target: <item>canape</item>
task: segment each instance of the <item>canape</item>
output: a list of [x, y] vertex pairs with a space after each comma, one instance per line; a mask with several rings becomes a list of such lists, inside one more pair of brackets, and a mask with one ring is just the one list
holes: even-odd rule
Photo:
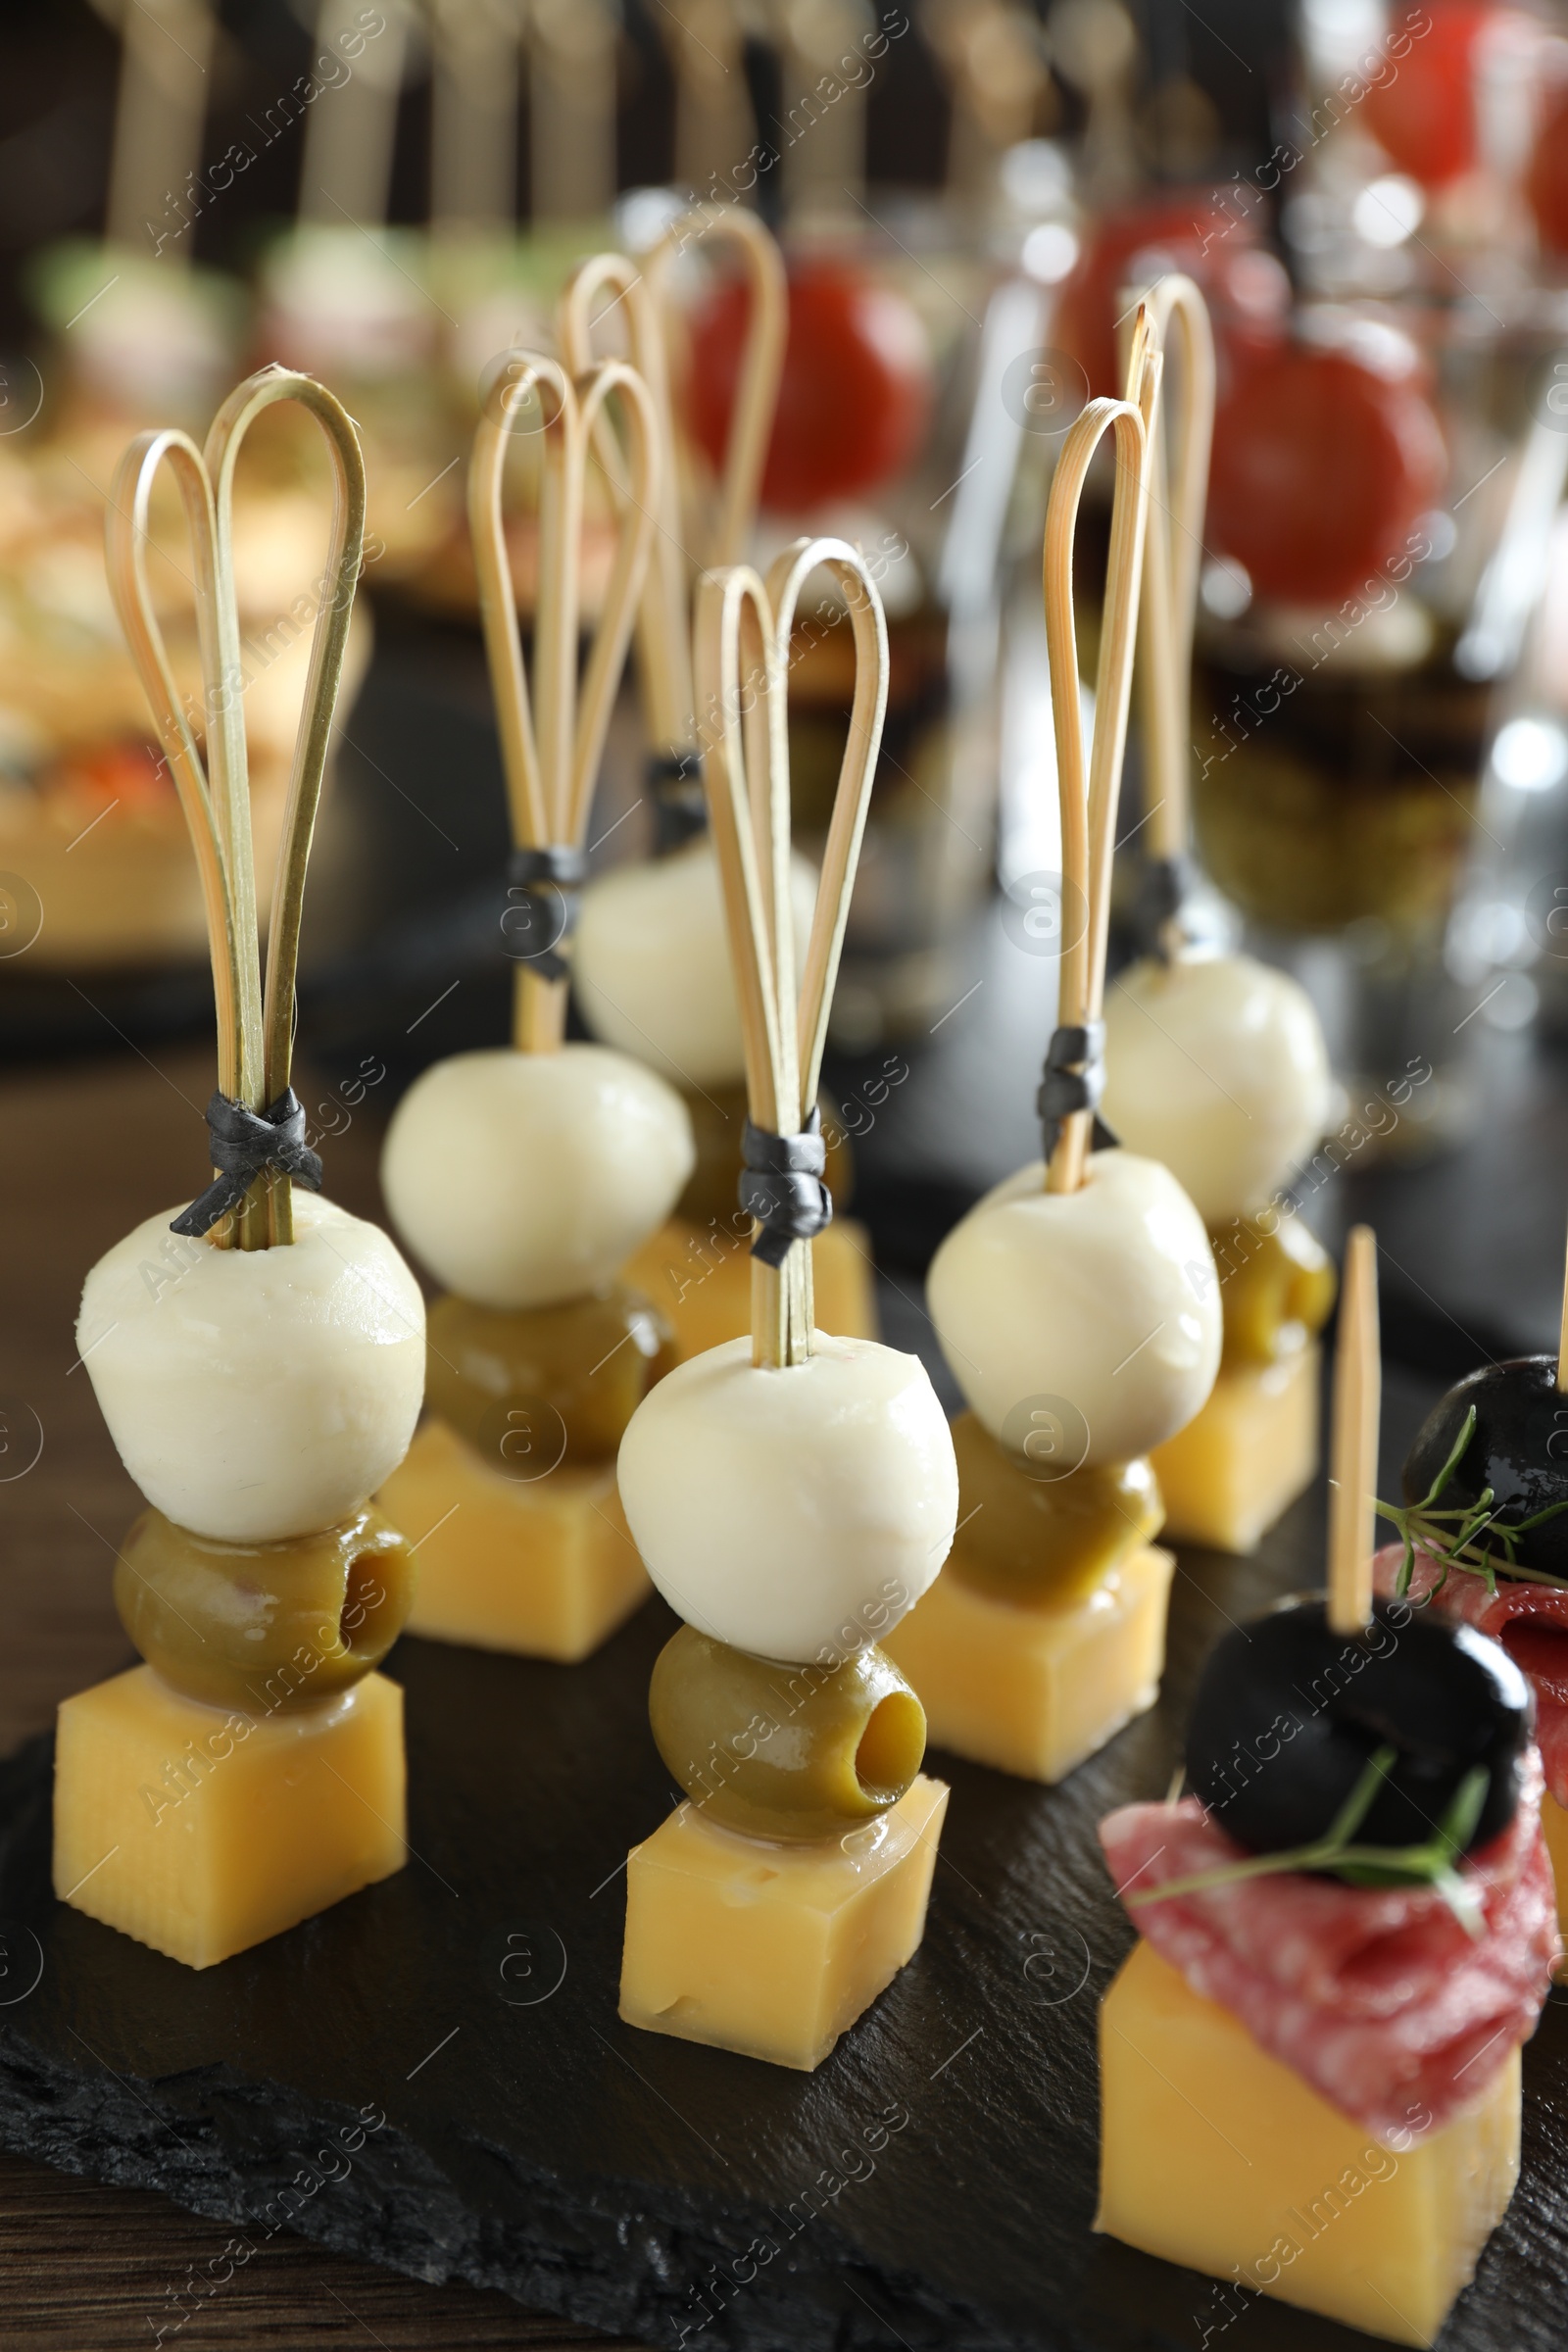
[[1101, 2007], [1102, 2132], [1099, 2228], [1137, 2247], [1404, 2344], [1431, 2345], [1510, 2198], [1519, 2169], [1520, 2050], [1547, 1994], [1557, 1938], [1528, 1683], [1501, 1647], [1467, 1628], [1372, 1594], [1372, 1541], [1378, 1389], [1374, 1250], [1364, 1227], [1351, 1235], [1339, 1343], [1329, 1595], [1294, 1597], [1221, 1639], [1199, 1683], [1186, 1742], [1186, 1796], [1124, 1807], [1102, 1823], [1101, 1839], [1116, 1890], [1143, 1934]]
[[[383, 1152], [383, 1185], [394, 1225], [447, 1290], [430, 1311], [429, 1417], [381, 1499], [420, 1546], [420, 1586], [410, 1626], [434, 1638], [573, 1662], [589, 1654], [647, 1595], [649, 1587], [615, 1496], [614, 1452], [637, 1400], [670, 1361], [667, 1328], [649, 1298], [619, 1277], [622, 1264], [667, 1216], [693, 1165], [690, 1122], [676, 1091], [643, 1063], [604, 1046], [564, 1042], [568, 962], [593, 788], [653, 532], [658, 452], [650, 396], [637, 372], [612, 361], [573, 380], [555, 361], [513, 352], [495, 362], [469, 472], [470, 509], [515, 845], [502, 934], [515, 966], [514, 1045], [461, 1054], [424, 1071], [395, 1111]], [[612, 579], [578, 696], [578, 528], [594, 426], [610, 401], [621, 405], [631, 481]], [[542, 579], [529, 694], [502, 525], [502, 471], [510, 441], [525, 432], [541, 451]]]
[[[1148, 1453], [1192, 1419], [1210, 1392], [1221, 1348], [1217, 1285], [1203, 1222], [1168, 1169], [1089, 1134], [1099, 1097], [1108, 876], [1128, 698], [1147, 492], [1148, 430], [1159, 390], [1160, 357], [1153, 316], [1141, 309], [1131, 377], [1136, 401], [1091, 403], [1062, 443], [1046, 522], [1045, 586], [1061, 803], [1063, 906], [1084, 911], [1064, 923], [1058, 1016], [1040, 1096], [1045, 1156], [991, 1191], [944, 1241], [929, 1271], [929, 1310], [968, 1409], [955, 1428], [961, 1491], [958, 1537], [946, 1569], [888, 1643], [924, 1704], [934, 1740], [960, 1754], [1047, 1783], [1059, 1780], [1155, 1698], [1173, 1561], [1152, 1544], [1163, 1512]], [[1079, 494], [1095, 451], [1107, 431], [1115, 433], [1116, 490], [1091, 764], [1085, 776], [1071, 595], [1071, 556]]]
[[[629, 1858], [620, 2016], [637, 2026], [810, 2071], [912, 1954], [919, 1941], [948, 1790], [920, 1772], [926, 1728], [918, 1700], [876, 1643], [935, 1576], [953, 1539], [958, 1485], [945, 1415], [919, 1360], [876, 1344], [813, 1330], [809, 1240], [831, 1213], [811, 1112], [885, 698], [886, 625], [865, 565], [843, 541], [800, 541], [762, 581], [743, 567], [708, 575], [698, 593], [698, 673], [714, 715], [704, 766], [745, 1021], [750, 1108], [742, 1198], [754, 1222], [752, 1333], [683, 1362], [642, 1401], [622, 1439], [618, 1473], [628, 1520], [653, 1581], [685, 1621], [655, 1666], [650, 1712], [660, 1751], [686, 1798]], [[800, 587], [818, 564], [830, 565], [851, 596], [860, 662], [857, 703], [800, 992], [787, 919], [788, 787], [780, 757], [786, 650]], [[743, 679], [761, 681], [742, 718]]]
[[[181, 432], [146, 432], [125, 451], [111, 504], [108, 564], [117, 604], [188, 820], [208, 914], [218, 1015], [219, 1086], [207, 1109], [214, 1181], [187, 1208], [151, 1217], [106, 1254], [85, 1278], [77, 1347], [119, 1452], [149, 1502], [118, 1556], [116, 1604], [146, 1663], [65, 1701], [58, 1714], [53, 1882], [62, 1900], [197, 1969], [212, 1965], [402, 1867], [405, 1795], [401, 1690], [373, 1671], [405, 1621], [414, 1570], [409, 1545], [368, 1499], [408, 1447], [424, 1379], [424, 1312], [416, 1284], [386, 1234], [316, 1197], [322, 1177], [290, 1078], [297, 949], [305, 875], [359, 568], [365, 509], [363, 465], [353, 423], [329, 393], [307, 377], [270, 369], [242, 384], [219, 412], [203, 453]], [[279, 858], [264, 997], [258, 933], [230, 543], [233, 469], [248, 427], [282, 399], [298, 400], [325, 429], [337, 481], [331, 561]], [[171, 674], [147, 580], [148, 507], [155, 474], [169, 462], [189, 517], [207, 694], [205, 743], [199, 746]]]

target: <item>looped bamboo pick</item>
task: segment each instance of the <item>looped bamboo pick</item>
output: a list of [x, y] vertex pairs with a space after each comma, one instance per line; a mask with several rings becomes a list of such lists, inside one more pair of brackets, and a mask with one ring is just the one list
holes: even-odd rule
[[[204, 896], [216, 996], [220, 1092], [259, 1113], [289, 1089], [303, 890], [362, 561], [366, 498], [363, 458], [355, 424], [331, 393], [309, 376], [273, 367], [249, 377], [221, 405], [201, 450], [180, 430], [143, 431], [124, 450], [112, 487], [106, 530], [108, 578], [116, 607], [165, 749], [194, 846]], [[246, 432], [262, 411], [282, 400], [297, 400], [320, 422], [333, 462], [334, 492], [330, 546], [294, 757], [271, 906], [264, 1000], [243, 708], [245, 686], [233, 564], [232, 513], [235, 468]], [[204, 713], [200, 731], [192, 724], [174, 678], [146, 577], [150, 505], [155, 477], [167, 460], [182, 495], [192, 550]], [[249, 1194], [234, 1221], [237, 1245], [250, 1250], [292, 1240], [290, 1179], [275, 1173]]]
[[[638, 370], [619, 361], [604, 362], [574, 380], [555, 360], [514, 350], [492, 363], [468, 471], [468, 509], [487, 655], [498, 718], [515, 849], [519, 852], [562, 852], [580, 859], [598, 767], [641, 591], [654, 526], [659, 478], [657, 421], [653, 399]], [[626, 429], [629, 473], [612, 575], [579, 688], [580, 559], [585, 478], [596, 426], [612, 395], [618, 395]], [[508, 445], [527, 433], [540, 443], [539, 548], [531, 688], [524, 662], [501, 502]], [[521, 1051], [554, 1051], [563, 1040], [565, 1012], [565, 981], [517, 964], [514, 1040]]]
[[1334, 1376], [1328, 1572], [1328, 1617], [1332, 1630], [1347, 1637], [1362, 1634], [1371, 1620], [1381, 1387], [1376, 1240], [1371, 1227], [1354, 1226], [1347, 1239]]
[[[879, 595], [859, 554], [840, 539], [801, 539], [776, 560], [765, 585], [749, 566], [705, 574], [698, 587], [695, 647], [706, 787], [743, 1027], [750, 1120], [758, 1128], [787, 1138], [802, 1134], [816, 1097], [829, 1016], [886, 709], [888, 674], [887, 630]], [[802, 976], [797, 988], [789, 891], [790, 803], [786, 721], [786, 680], [795, 611], [804, 582], [820, 565], [834, 573], [850, 605], [857, 654], [856, 689]], [[779, 1268], [753, 1260], [753, 1361], [773, 1368], [803, 1363], [813, 1351], [810, 1248], [796, 1241]]]
[[[1188, 842], [1191, 666], [1215, 402], [1215, 362], [1211, 327], [1202, 296], [1190, 277], [1172, 273], [1157, 279], [1143, 302], [1148, 345], [1166, 357], [1161, 396], [1150, 419], [1150, 506], [1139, 626], [1138, 662], [1148, 817], [1145, 853], [1154, 861], [1173, 861], [1185, 854]], [[1129, 353], [1128, 399], [1141, 397], [1132, 372], [1145, 373], [1144, 352]], [[1179, 352], [1179, 369], [1169, 366]]]
[[[1148, 506], [1148, 424], [1157, 405], [1162, 363], [1142, 305], [1135, 328], [1129, 381], [1139, 386], [1138, 403], [1099, 398], [1087, 404], [1065, 437], [1055, 468], [1047, 512], [1044, 552], [1044, 594], [1060, 804], [1064, 942], [1060, 965], [1057, 1028], [1089, 1026], [1101, 1020], [1108, 925], [1111, 854], [1127, 721]], [[1105, 433], [1113, 434], [1116, 475], [1096, 689], [1095, 725], [1089, 760], [1085, 761], [1072, 589], [1072, 557], [1081, 494], [1091, 462]], [[1081, 1108], [1064, 1117], [1047, 1170], [1048, 1191], [1074, 1192], [1082, 1183], [1093, 1113]]]
[[[648, 384], [659, 424], [662, 467], [654, 544], [637, 622], [639, 672], [649, 738], [656, 754], [674, 759], [693, 749], [695, 725], [691, 648], [691, 592], [697, 564], [718, 567], [742, 562], [750, 538], [777, 399], [787, 328], [785, 273], [777, 245], [761, 222], [739, 206], [704, 205], [672, 221], [643, 260], [608, 252], [581, 262], [566, 283], [557, 315], [558, 343], [566, 368], [578, 375], [592, 365], [594, 329], [612, 310], [623, 308], [629, 357]], [[751, 307], [735, 410], [717, 490], [717, 511], [706, 532], [697, 523], [694, 486], [682, 480], [685, 441], [676, 429], [672, 386], [671, 270], [678, 256], [695, 241], [715, 240], [737, 251], [750, 288]], [[608, 426], [598, 439], [601, 461], [623, 490], [624, 466]]]

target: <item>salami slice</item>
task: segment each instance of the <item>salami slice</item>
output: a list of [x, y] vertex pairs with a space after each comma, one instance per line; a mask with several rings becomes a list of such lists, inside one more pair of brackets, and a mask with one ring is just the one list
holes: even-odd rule
[[[1285, 1873], [1141, 1904], [1131, 1913], [1141, 1931], [1197, 1992], [1230, 2009], [1262, 2048], [1292, 2067], [1331, 2103], [1396, 2149], [1407, 2148], [1482, 2095], [1515, 2047], [1534, 2032], [1558, 1945], [1552, 1875], [1540, 1829], [1541, 1766], [1532, 1752], [1523, 1769], [1520, 1806], [1507, 1830], [1462, 1867], [1481, 1894], [1484, 1931], [1473, 1940], [1440, 1894], [1427, 1888], [1357, 1888], [1327, 1876]], [[1139, 1803], [1119, 1809], [1101, 1825], [1101, 1842], [1118, 1894], [1131, 1895], [1241, 1859], [1242, 1851], [1191, 1796], [1174, 1804]]]
[[[1536, 1735], [1544, 1769], [1546, 1788], [1558, 1804], [1568, 1808], [1568, 1590], [1498, 1576], [1494, 1598], [1483, 1579], [1475, 1574], [1450, 1569], [1434, 1605], [1497, 1640], [1529, 1679], [1536, 1694]], [[1417, 1552], [1408, 1596], [1418, 1603], [1428, 1598], [1444, 1575], [1441, 1563]], [[1373, 1564], [1377, 1590], [1390, 1594], [1395, 1591], [1403, 1548], [1396, 1543], [1379, 1551]]]

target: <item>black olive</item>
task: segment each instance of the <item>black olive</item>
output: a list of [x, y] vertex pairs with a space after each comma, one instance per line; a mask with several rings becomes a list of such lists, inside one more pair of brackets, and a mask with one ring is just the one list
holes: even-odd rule
[[1313, 1842], [1327, 1833], [1377, 1749], [1392, 1746], [1398, 1758], [1355, 1836], [1354, 1843], [1397, 1847], [1427, 1843], [1468, 1774], [1479, 1763], [1491, 1771], [1488, 1789], [1468, 1851], [1484, 1846], [1512, 1820], [1519, 1794], [1519, 1761], [1532, 1733], [1534, 1700], [1524, 1675], [1498, 1644], [1470, 1628], [1415, 1610], [1407, 1602], [1379, 1598], [1367, 1634], [1348, 1638], [1331, 1629], [1322, 1597], [1295, 1597], [1223, 1637], [1205, 1663], [1193, 1707], [1186, 1751], [1187, 1783], [1230, 1837], [1253, 1852], [1281, 1851]]
[[[1474, 1406], [1477, 1418], [1473, 1437], [1434, 1508], [1471, 1506], [1490, 1486], [1505, 1524], [1515, 1524], [1552, 1505], [1568, 1502], [1568, 1395], [1556, 1388], [1557, 1358], [1543, 1354], [1492, 1364], [1461, 1381], [1444, 1396], [1423, 1424], [1403, 1467], [1402, 1482], [1406, 1502], [1423, 1501], [1460, 1435], [1468, 1412]], [[1520, 1540], [1513, 1554], [1519, 1565], [1568, 1578], [1568, 1509]]]

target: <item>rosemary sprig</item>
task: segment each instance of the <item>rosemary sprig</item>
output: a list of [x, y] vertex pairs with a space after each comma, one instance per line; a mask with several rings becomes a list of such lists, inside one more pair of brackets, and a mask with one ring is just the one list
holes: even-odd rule
[[1397, 1848], [1356, 1846], [1353, 1839], [1398, 1757], [1387, 1744], [1374, 1752], [1324, 1838], [1294, 1849], [1252, 1856], [1124, 1897], [1130, 1908], [1264, 1876], [1305, 1871], [1330, 1873], [1356, 1886], [1429, 1886], [1441, 1894], [1469, 1936], [1478, 1940], [1485, 1930], [1481, 1899], [1475, 1886], [1460, 1876], [1455, 1866], [1474, 1834], [1487, 1794], [1491, 1775], [1486, 1765], [1475, 1765], [1465, 1776], [1431, 1838], [1419, 1845]]
[[1518, 1539], [1568, 1508], [1568, 1502], [1556, 1503], [1520, 1522], [1505, 1523], [1496, 1512], [1494, 1490], [1487, 1487], [1471, 1505], [1441, 1509], [1437, 1507], [1474, 1435], [1478, 1413], [1472, 1404], [1449, 1454], [1422, 1499], [1407, 1506], [1396, 1506], [1377, 1501], [1376, 1512], [1397, 1528], [1404, 1547], [1395, 1591], [1400, 1598], [1408, 1592], [1417, 1548], [1444, 1563], [1443, 1572], [1427, 1598], [1435, 1600], [1455, 1569], [1483, 1577], [1490, 1595], [1495, 1597], [1497, 1573], [1562, 1590], [1568, 1579], [1520, 1566], [1513, 1550]]

